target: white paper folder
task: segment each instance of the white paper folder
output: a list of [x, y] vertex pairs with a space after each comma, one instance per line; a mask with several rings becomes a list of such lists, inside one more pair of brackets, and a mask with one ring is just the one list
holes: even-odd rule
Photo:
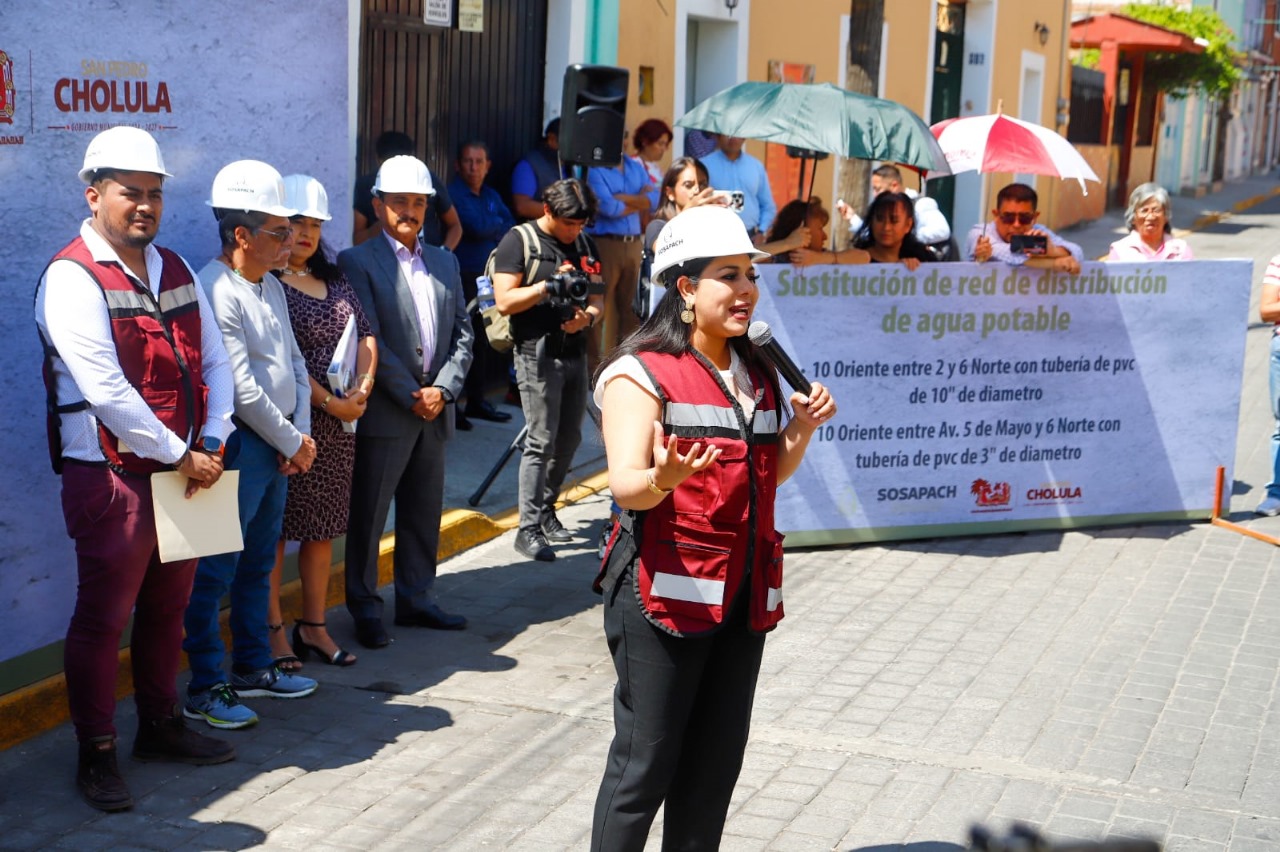
[[[355, 315], [349, 316], [330, 363], [326, 371], [326, 375], [330, 389], [337, 397], [345, 397], [352, 387], [357, 365], [357, 353], [359, 338], [356, 330]], [[341, 425], [345, 431], [354, 433], [356, 429], [356, 422], [345, 422]]]
[[188, 478], [176, 470], [152, 474], [151, 483], [159, 553], [162, 563], [243, 550], [243, 543], [238, 506], [238, 470], [225, 470], [215, 485], [208, 489], [200, 488], [189, 499], [184, 496]]

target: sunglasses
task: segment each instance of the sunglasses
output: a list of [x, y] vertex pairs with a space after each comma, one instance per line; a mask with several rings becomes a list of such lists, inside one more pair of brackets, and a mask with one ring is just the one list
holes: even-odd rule
[[291, 234], [291, 229], [275, 230], [262, 228], [258, 228], [255, 232], [269, 235], [279, 243], [283, 243]]
[[1005, 212], [997, 214], [999, 219], [1004, 225], [1012, 225], [1015, 221], [1019, 224], [1024, 225], [1031, 225], [1036, 219], [1039, 213], [1035, 212]]

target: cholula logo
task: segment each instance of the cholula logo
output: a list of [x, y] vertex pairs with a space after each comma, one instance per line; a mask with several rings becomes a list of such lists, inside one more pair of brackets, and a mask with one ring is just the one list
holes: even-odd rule
[[0, 123], [13, 124], [15, 112], [15, 88], [13, 80], [13, 65], [11, 57], [5, 52], [0, 49]]
[[1011, 497], [1011, 485], [1007, 482], [992, 483], [980, 477], [972, 483], [970, 491], [975, 498], [975, 503], [979, 510], [999, 510], [1009, 505]]

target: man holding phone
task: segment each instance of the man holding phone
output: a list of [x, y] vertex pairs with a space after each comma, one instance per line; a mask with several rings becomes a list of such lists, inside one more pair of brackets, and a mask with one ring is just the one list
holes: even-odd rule
[[1024, 184], [1014, 183], [1006, 186], [997, 195], [997, 207], [992, 213], [992, 220], [984, 225], [975, 225], [968, 234], [964, 256], [979, 263], [996, 260], [1009, 265], [1025, 265], [1037, 268], [1048, 268], [1075, 274], [1079, 272], [1083, 254], [1080, 246], [1062, 239], [1048, 228], [1036, 224], [1039, 214], [1037, 209], [1038, 197], [1034, 189]]

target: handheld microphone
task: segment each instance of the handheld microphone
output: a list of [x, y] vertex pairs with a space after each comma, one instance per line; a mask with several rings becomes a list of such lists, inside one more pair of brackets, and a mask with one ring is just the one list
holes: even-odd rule
[[773, 338], [770, 326], [764, 321], [754, 321], [748, 328], [748, 339], [759, 348], [763, 354], [792, 388], [807, 396], [811, 394], [811, 383], [792, 359]]

